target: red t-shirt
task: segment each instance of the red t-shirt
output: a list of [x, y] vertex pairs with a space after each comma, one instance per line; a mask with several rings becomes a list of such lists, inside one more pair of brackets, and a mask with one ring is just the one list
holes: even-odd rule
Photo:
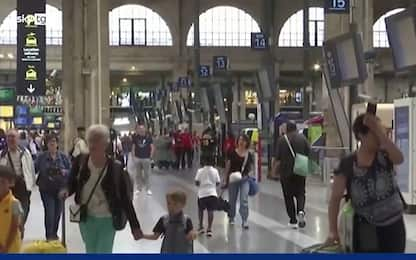
[[193, 148], [192, 135], [189, 133], [181, 133], [180, 136], [180, 138], [182, 142], [184, 148], [187, 149], [191, 149]]
[[226, 154], [228, 154], [234, 150], [235, 150], [236, 146], [235, 144], [235, 140], [232, 138], [227, 138], [224, 143], [224, 152], [225, 150]]

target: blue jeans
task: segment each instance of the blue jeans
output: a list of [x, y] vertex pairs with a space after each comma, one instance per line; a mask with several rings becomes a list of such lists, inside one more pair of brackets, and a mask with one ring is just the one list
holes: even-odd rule
[[58, 196], [58, 194], [52, 194], [45, 192], [40, 192], [41, 198], [43, 203], [45, 216], [45, 222], [46, 240], [54, 240], [58, 239], [57, 231], [58, 231], [59, 224], [63, 206], [63, 202]]
[[234, 183], [230, 183], [228, 187], [230, 208], [229, 217], [232, 220], [234, 220], [236, 213], [236, 207], [238, 195], [239, 194], [240, 201], [240, 205], [239, 212], [242, 218], [242, 222], [247, 222], [249, 214], [248, 202], [249, 184], [248, 180], [245, 176], [242, 181], [236, 182]]

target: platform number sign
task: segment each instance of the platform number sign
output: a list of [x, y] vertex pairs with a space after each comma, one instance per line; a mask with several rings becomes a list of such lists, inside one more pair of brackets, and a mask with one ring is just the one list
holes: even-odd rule
[[349, 13], [350, 9], [350, 0], [326, 0], [325, 3], [325, 12], [328, 13]]
[[210, 66], [206, 65], [200, 65], [199, 76], [201, 78], [208, 78], [210, 75]]
[[251, 48], [253, 49], [260, 50], [267, 49], [268, 45], [268, 43], [266, 35], [263, 33], [251, 33]]
[[213, 60], [214, 71], [217, 72], [223, 72], [227, 71], [228, 67], [228, 60], [227, 56], [215, 56]]

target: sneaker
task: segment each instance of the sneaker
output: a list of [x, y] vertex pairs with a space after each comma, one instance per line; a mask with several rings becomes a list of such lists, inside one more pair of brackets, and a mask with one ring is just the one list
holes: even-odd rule
[[234, 219], [229, 219], [229, 225], [233, 225], [231, 226], [235, 225], [235, 223]]
[[147, 195], [150, 196], [152, 195], [152, 191], [151, 190], [147, 190]]
[[289, 222], [288, 227], [292, 229], [297, 229], [298, 228], [298, 224], [296, 223], [290, 223]]
[[202, 235], [203, 233], [204, 235], [205, 231], [203, 227], [200, 227], [198, 230], [198, 234]]
[[207, 237], [212, 237], [213, 236], [213, 232], [211, 230], [207, 230], [207, 235], [206, 233]]
[[242, 227], [243, 229], [248, 230], [249, 228], [249, 226], [247, 222], [243, 222]]
[[298, 224], [299, 228], [304, 228], [306, 225], [305, 217], [305, 213], [304, 211], [300, 211], [298, 214]]

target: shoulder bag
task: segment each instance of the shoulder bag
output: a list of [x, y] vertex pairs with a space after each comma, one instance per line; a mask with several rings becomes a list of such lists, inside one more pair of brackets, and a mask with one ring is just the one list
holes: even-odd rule
[[309, 168], [309, 159], [308, 157], [304, 155], [299, 153], [295, 153], [293, 148], [286, 134], [284, 137], [287, 143], [291, 153], [294, 159], [294, 163], [293, 172], [295, 174], [303, 177], [307, 177], [310, 173]]
[[[87, 212], [88, 204], [89, 204], [96, 189], [99, 183], [100, 183], [104, 176], [104, 172], [106, 169], [108, 165], [108, 160], [101, 172], [99, 177], [94, 186], [90, 194], [89, 195], [87, 200], [85, 204], [74, 204], [70, 205], [69, 210], [70, 208], [70, 222], [76, 223], [80, 223], [85, 221], [87, 216]], [[83, 167], [81, 167], [80, 172], [81, 170]]]
[[248, 160], [249, 154], [249, 152], [246, 153], [242, 166], [241, 171], [232, 172], [229, 177], [230, 184], [231, 183], [233, 183], [238, 182], [242, 180], [242, 174], [246, 166]]

